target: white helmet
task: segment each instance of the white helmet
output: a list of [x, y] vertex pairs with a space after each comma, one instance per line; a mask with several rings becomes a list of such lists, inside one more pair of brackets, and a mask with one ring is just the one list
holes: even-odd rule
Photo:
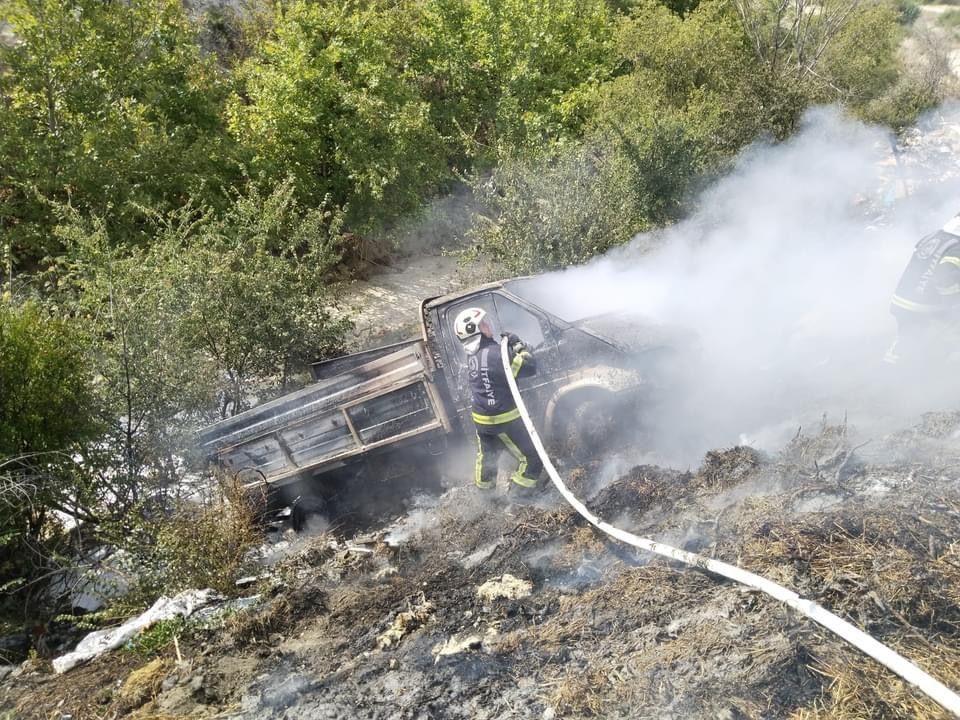
[[481, 308], [475, 307], [466, 309], [459, 313], [455, 321], [454, 326], [455, 333], [457, 337], [463, 344], [468, 353], [474, 353], [479, 346], [481, 338], [480, 328], [480, 324], [486, 316], [486, 311]]

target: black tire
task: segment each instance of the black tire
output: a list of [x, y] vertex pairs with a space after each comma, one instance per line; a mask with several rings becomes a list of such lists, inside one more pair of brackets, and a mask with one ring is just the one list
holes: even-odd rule
[[576, 460], [583, 460], [596, 457], [611, 446], [617, 428], [616, 419], [616, 405], [612, 394], [603, 390], [587, 393], [580, 393], [573, 397], [565, 399], [558, 407], [557, 431], [555, 440], [559, 443], [561, 452]]
[[292, 528], [296, 533], [300, 533], [306, 528], [308, 517], [314, 514], [323, 514], [326, 509], [327, 505], [326, 501], [322, 498], [317, 496], [300, 496], [293, 504], [291, 511], [291, 522]]

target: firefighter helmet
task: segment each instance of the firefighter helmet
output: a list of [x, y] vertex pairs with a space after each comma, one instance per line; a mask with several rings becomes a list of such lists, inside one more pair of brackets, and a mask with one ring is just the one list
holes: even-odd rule
[[486, 316], [486, 311], [481, 308], [473, 307], [462, 311], [458, 315], [454, 324], [454, 328], [457, 338], [461, 341], [468, 352], [475, 352], [479, 345], [481, 336], [480, 325]]

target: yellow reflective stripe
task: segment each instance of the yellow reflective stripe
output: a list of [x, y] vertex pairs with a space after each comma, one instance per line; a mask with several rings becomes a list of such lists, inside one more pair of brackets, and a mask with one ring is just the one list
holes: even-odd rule
[[512, 373], [514, 377], [517, 377], [525, 360], [532, 357], [528, 352], [524, 350], [516, 354], [511, 364]]
[[952, 256], [945, 256], [940, 260], [940, 264], [950, 264], [960, 268], [960, 257]]
[[475, 482], [476, 486], [482, 489], [488, 489], [493, 486], [494, 483], [489, 481], [484, 481], [482, 476], [483, 462], [483, 456], [482, 443], [478, 433], [477, 436], [478, 449], [475, 469]]
[[532, 488], [536, 487], [536, 480], [526, 477], [519, 470], [511, 476], [511, 481], [522, 487], [528, 488]]
[[472, 417], [475, 422], [482, 425], [494, 425], [501, 424], [515, 420], [520, 417], [519, 409], [515, 408], [514, 409], [497, 415], [488, 416], [479, 414], [476, 412], [472, 412]]
[[499, 433], [498, 436], [507, 448], [510, 453], [520, 462], [518, 468], [511, 476], [511, 480], [518, 485], [529, 488], [536, 486], [536, 480], [526, 477], [525, 474], [528, 464], [526, 457], [509, 437], [506, 433]]
[[938, 294], [942, 296], [950, 296], [960, 294], [960, 283], [947, 287], [938, 289]]
[[899, 296], [894, 295], [892, 299], [892, 304], [901, 308], [915, 312], [922, 313], [938, 312], [939, 308], [933, 305], [915, 303]]
[[520, 370], [524, 361], [523, 355], [521, 353], [517, 353], [514, 358], [511, 364], [511, 368], [513, 376], [517, 377]]
[[509, 452], [517, 461], [521, 463], [521, 467], [526, 468], [526, 459], [524, 455], [506, 433], [499, 433], [498, 436], [504, 444]]

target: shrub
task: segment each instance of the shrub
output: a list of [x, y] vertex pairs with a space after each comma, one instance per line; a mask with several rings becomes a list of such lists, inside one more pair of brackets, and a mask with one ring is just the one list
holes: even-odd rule
[[908, 26], [913, 24], [918, 18], [921, 12], [920, 4], [914, 0], [895, 0], [894, 7], [897, 13], [898, 22], [902, 25]]
[[954, 31], [960, 28], [960, 10], [951, 9], [940, 14], [937, 21], [940, 26]]
[[235, 580], [242, 569], [248, 551], [259, 539], [256, 506], [250, 503], [245, 489], [236, 481], [222, 480], [214, 493], [201, 501], [182, 500], [163, 516], [142, 522], [136, 533], [139, 547], [134, 549], [142, 563], [136, 592], [144, 607], [161, 594], [172, 595], [186, 589], [212, 588], [224, 593], [235, 592]]

